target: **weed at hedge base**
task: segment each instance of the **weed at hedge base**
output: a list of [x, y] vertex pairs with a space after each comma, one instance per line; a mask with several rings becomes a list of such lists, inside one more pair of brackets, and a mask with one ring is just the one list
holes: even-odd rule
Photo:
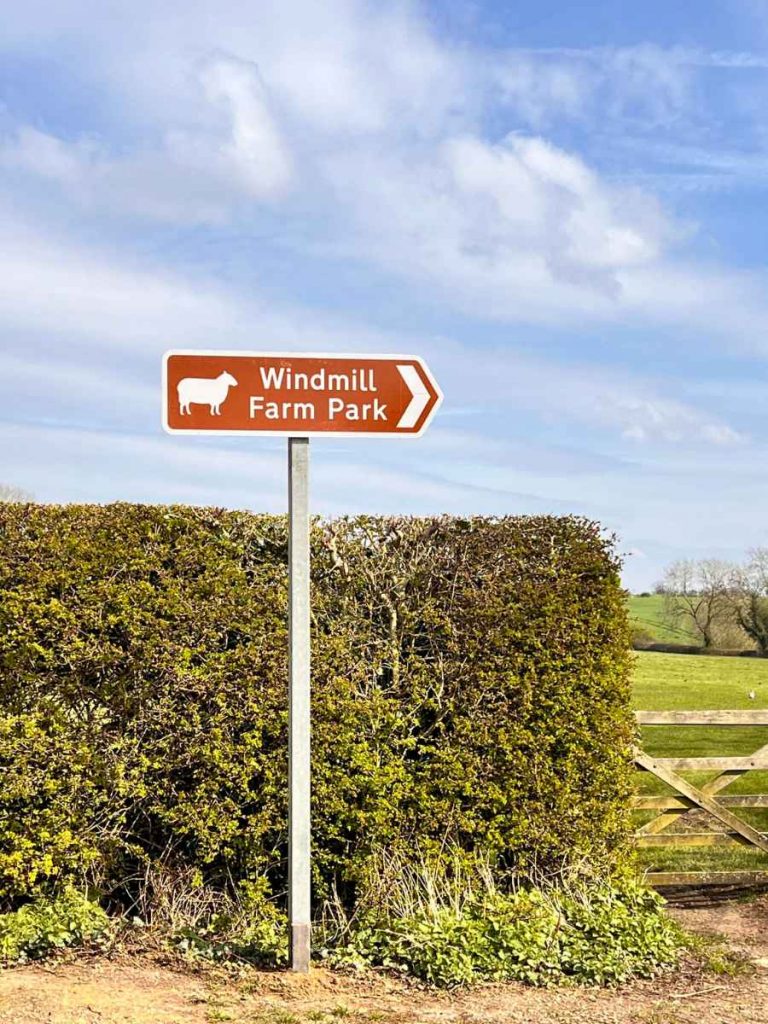
[[410, 973], [436, 987], [467, 986], [479, 981], [518, 981], [539, 986], [568, 980], [586, 984], [614, 984], [635, 977], [648, 977], [675, 964], [684, 941], [678, 926], [665, 915], [662, 898], [628, 874], [611, 878], [572, 875], [536, 885], [523, 879], [505, 890], [498, 886], [486, 863], [479, 861], [473, 874], [461, 856], [406, 863], [399, 857], [385, 854], [371, 868], [368, 885], [353, 916], [347, 919], [339, 906], [329, 908], [325, 923], [327, 957], [330, 962], [359, 967], [378, 966]]
[[7, 965], [43, 958], [57, 951], [90, 943], [95, 943], [105, 938], [111, 929], [111, 924], [106, 914], [99, 906], [77, 891], [70, 889], [61, 893], [54, 899], [40, 898], [14, 911], [0, 915], [0, 964]]

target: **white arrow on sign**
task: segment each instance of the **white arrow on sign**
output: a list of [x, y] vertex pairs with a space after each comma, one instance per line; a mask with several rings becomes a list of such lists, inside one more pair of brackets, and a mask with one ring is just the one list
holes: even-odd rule
[[411, 365], [402, 365], [398, 364], [397, 368], [413, 397], [396, 425], [398, 429], [412, 428], [416, 423], [431, 397], [415, 367]]

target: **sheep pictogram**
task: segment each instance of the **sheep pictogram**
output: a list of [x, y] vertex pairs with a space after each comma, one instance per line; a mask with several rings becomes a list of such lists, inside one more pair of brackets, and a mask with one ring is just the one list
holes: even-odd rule
[[220, 408], [227, 396], [229, 388], [237, 385], [237, 380], [225, 370], [218, 377], [210, 379], [206, 378], [184, 378], [178, 382], [177, 391], [180, 411], [182, 415], [191, 413], [191, 404], [203, 404], [209, 406], [211, 415], [221, 415]]

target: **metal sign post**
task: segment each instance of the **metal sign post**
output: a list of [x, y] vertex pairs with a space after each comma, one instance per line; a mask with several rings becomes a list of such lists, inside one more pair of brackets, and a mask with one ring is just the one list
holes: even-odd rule
[[308, 494], [309, 438], [292, 436], [288, 441], [289, 515], [289, 881], [290, 964], [293, 971], [308, 972], [310, 960], [311, 899], [310, 818], [310, 563]]
[[426, 430], [442, 400], [442, 393], [423, 360], [414, 355], [211, 351], [167, 351], [163, 361], [163, 428], [173, 435], [248, 434], [288, 437], [289, 513], [289, 879], [290, 964], [294, 971], [305, 972], [309, 969], [311, 946], [310, 776], [310, 560], [308, 490], [309, 438], [316, 436], [399, 438], [418, 437]]

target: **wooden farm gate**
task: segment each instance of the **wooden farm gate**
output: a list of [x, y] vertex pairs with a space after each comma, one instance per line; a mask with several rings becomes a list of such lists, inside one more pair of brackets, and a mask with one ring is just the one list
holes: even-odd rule
[[[768, 854], [768, 833], [761, 833], [734, 812], [743, 808], [768, 808], [768, 794], [720, 795], [731, 783], [751, 770], [768, 770], [768, 742], [749, 756], [685, 757], [653, 757], [640, 748], [635, 748], [634, 759], [637, 769], [653, 774], [675, 792], [664, 796], [636, 795], [632, 802], [633, 809], [654, 810], [660, 812], [636, 832], [636, 844], [641, 847], [673, 846], [677, 848], [704, 847], [739, 844], [756, 848]], [[768, 710], [684, 711], [636, 711], [637, 725], [690, 726], [768, 726]], [[681, 885], [719, 885], [768, 883], [768, 871], [733, 871], [685, 872], [649, 872], [646, 877], [650, 884], [658, 886]], [[669, 832], [669, 825], [684, 823], [686, 815], [696, 810], [705, 812], [716, 820], [719, 831]], [[717, 776], [698, 787], [678, 774], [685, 771], [718, 771]]]

